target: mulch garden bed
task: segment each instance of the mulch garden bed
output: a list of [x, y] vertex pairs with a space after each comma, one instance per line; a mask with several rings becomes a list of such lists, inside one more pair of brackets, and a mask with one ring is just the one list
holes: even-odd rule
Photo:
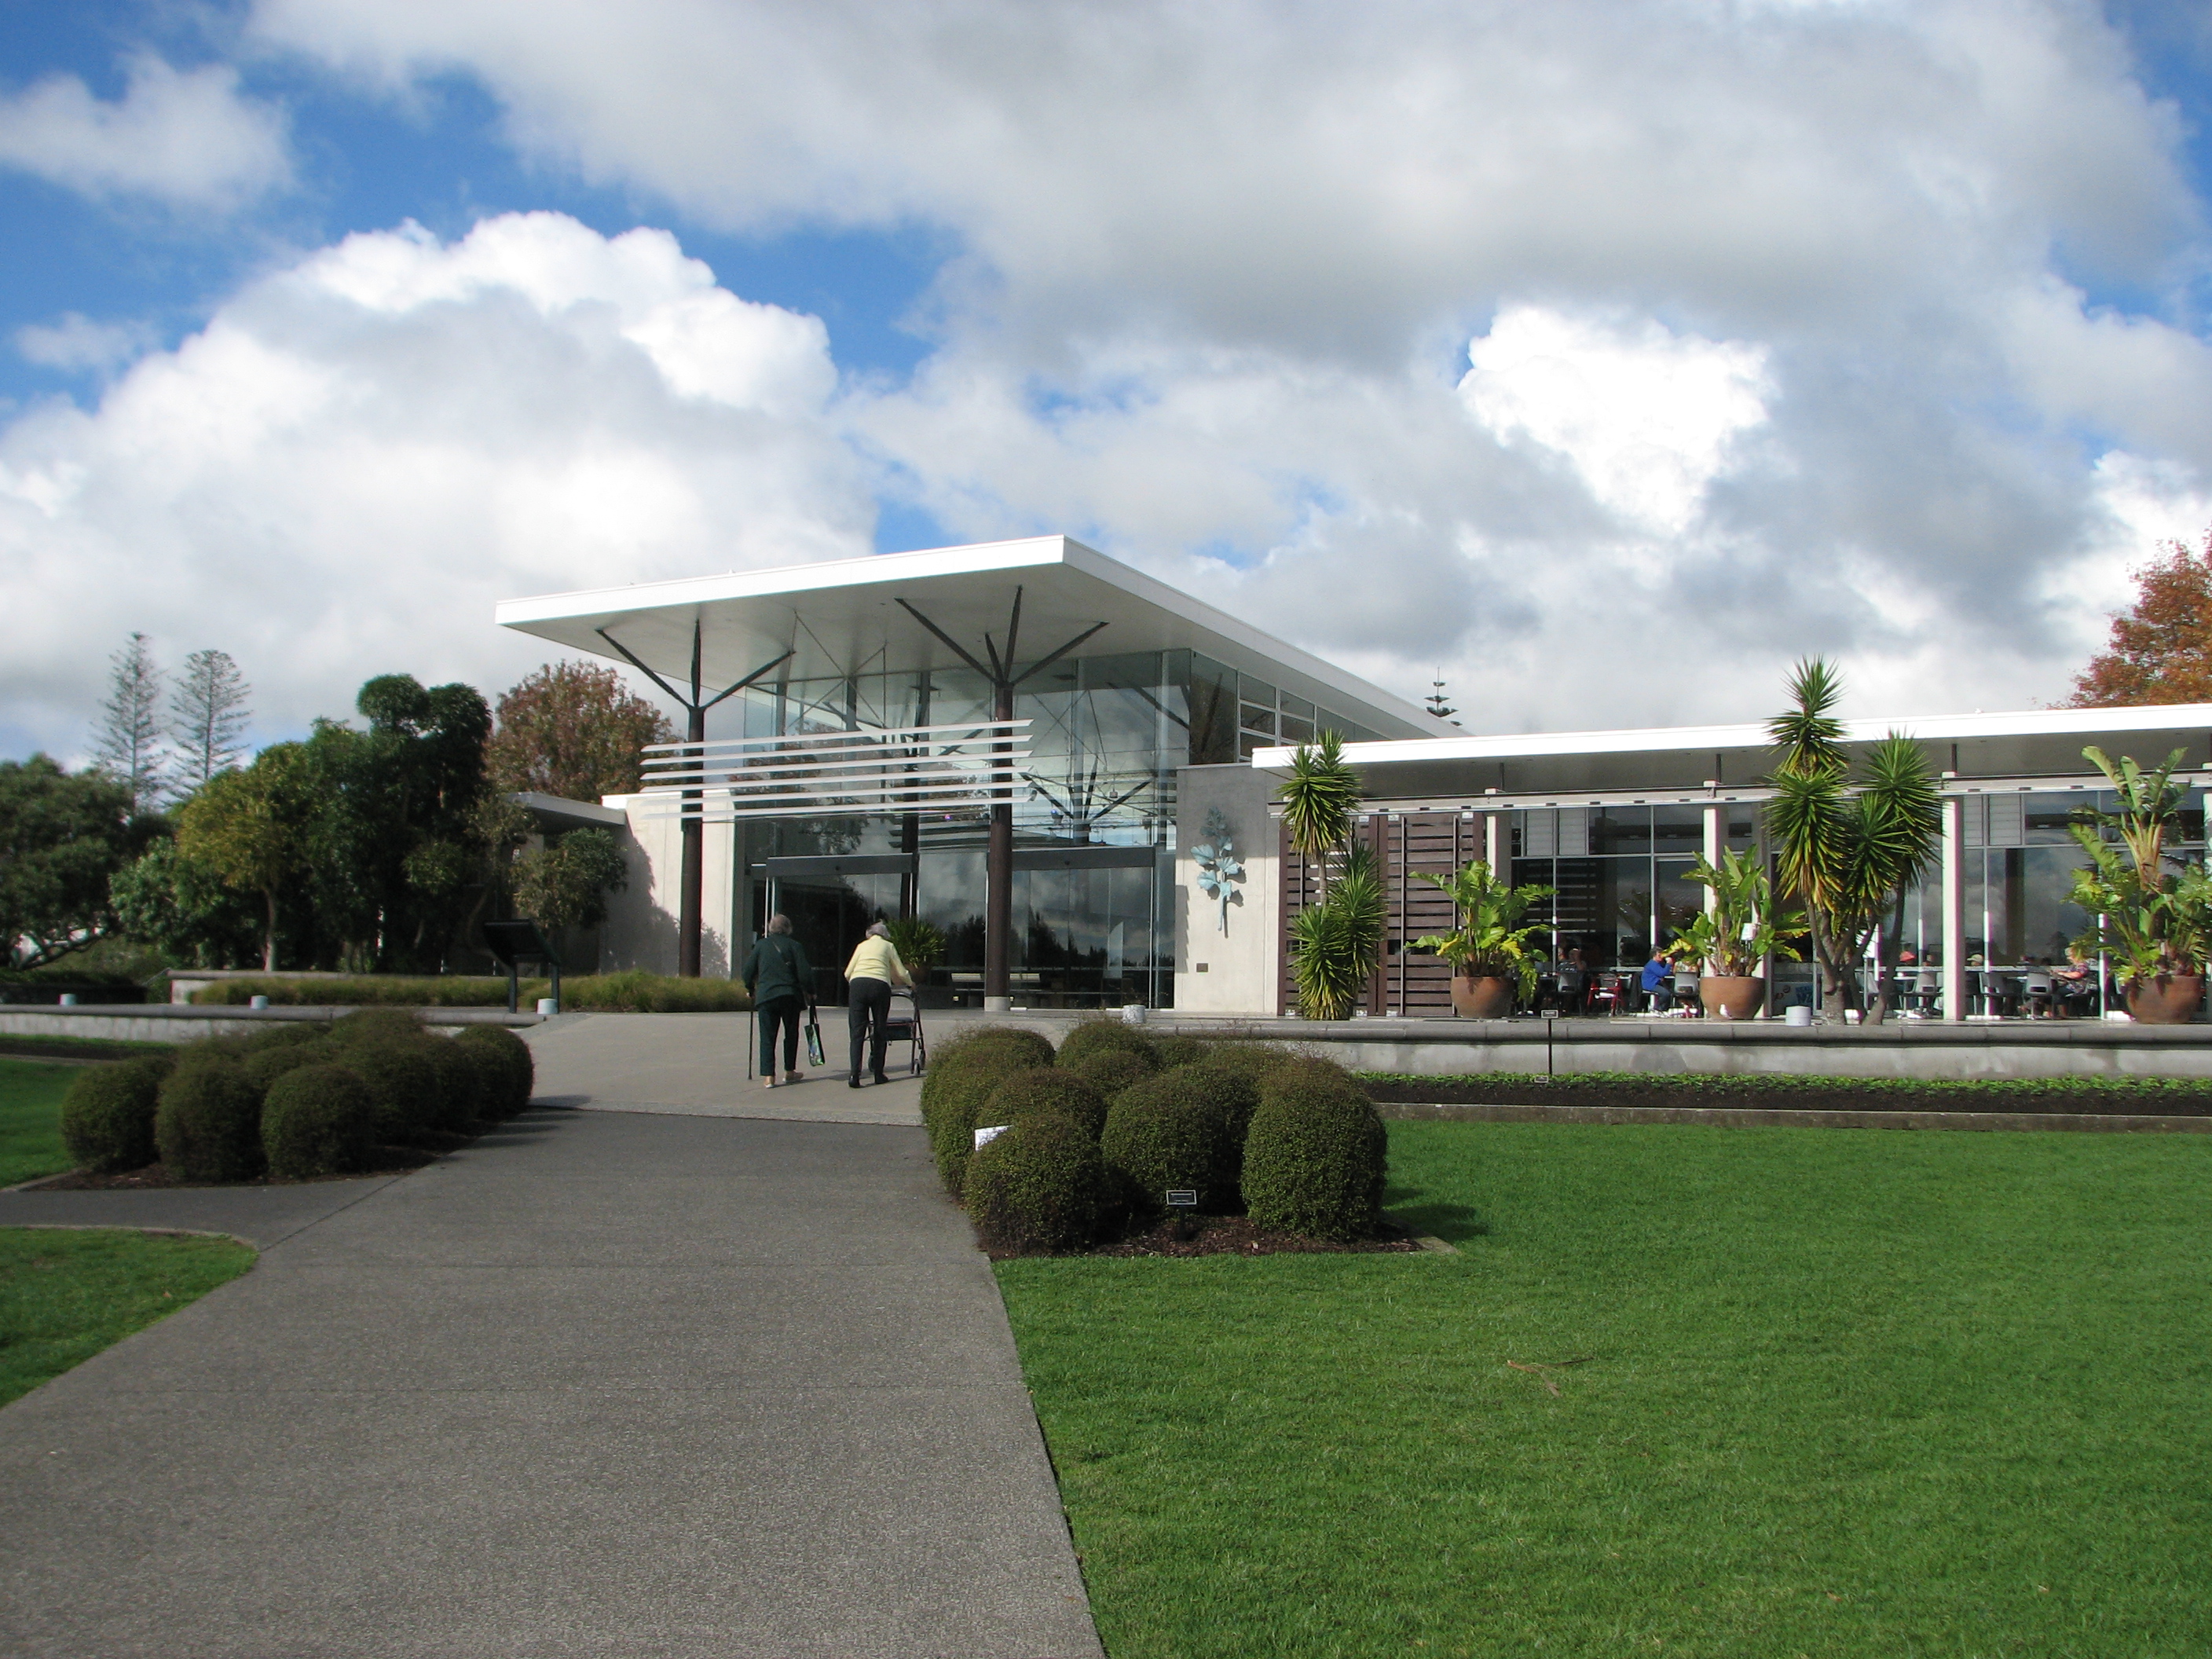
[[2212, 1085], [2181, 1079], [2147, 1079], [2118, 1086], [2065, 1079], [1899, 1080], [1747, 1075], [1711, 1076], [1693, 1081], [1667, 1076], [1547, 1077], [1502, 1074], [1425, 1079], [1362, 1075], [1360, 1084], [1376, 1103], [1816, 1110], [1985, 1112], [2198, 1116], [2212, 1115]]
[[[1193, 1257], [1221, 1255], [1259, 1255], [1279, 1254], [1364, 1253], [1418, 1253], [1421, 1248], [1412, 1236], [1393, 1228], [1384, 1236], [1350, 1242], [1326, 1241], [1294, 1234], [1267, 1231], [1258, 1227], [1246, 1217], [1193, 1215], [1188, 1219], [1187, 1237], [1175, 1218], [1169, 1218], [1147, 1230], [1074, 1254], [1112, 1257]], [[994, 1260], [1008, 1259], [1008, 1253], [991, 1252]]]

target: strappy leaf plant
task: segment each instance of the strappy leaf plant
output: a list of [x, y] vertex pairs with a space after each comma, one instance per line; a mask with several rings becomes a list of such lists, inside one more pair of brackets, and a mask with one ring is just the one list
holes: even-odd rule
[[1323, 731], [1312, 744], [1300, 745], [1293, 753], [1291, 778], [1283, 785], [1282, 801], [1286, 836], [1294, 852], [1318, 867], [1321, 896], [1293, 919], [1288, 933], [1291, 963], [1302, 1017], [1323, 1020], [1349, 1018], [1380, 958], [1388, 916], [1382, 880], [1371, 851], [1352, 844], [1352, 831], [1361, 794], [1358, 775], [1343, 757], [1341, 738], [1333, 731]]
[[1841, 680], [1831, 665], [1818, 659], [1799, 663], [1788, 683], [1793, 707], [1769, 721], [1769, 732], [1779, 750], [1766, 817], [1782, 887], [1804, 902], [1808, 933], [1832, 1006], [1863, 1006], [1855, 967], [1884, 920], [1877, 994], [1869, 1018], [1877, 1024], [1886, 1012], [1900, 939], [1904, 895], [1934, 859], [1941, 836], [1941, 792], [1920, 745], [1893, 730], [1870, 748], [1855, 777], [1844, 742], [1845, 727], [1832, 712], [1842, 694]]
[[1763, 958], [1771, 954], [1800, 961], [1802, 955], [1790, 941], [1803, 935], [1808, 924], [1804, 912], [1778, 908], [1764, 859], [1756, 851], [1723, 848], [1718, 866], [1700, 856], [1687, 872], [1687, 878], [1711, 889], [1713, 902], [1678, 930], [1672, 952], [1678, 959], [1699, 963], [1708, 974], [1743, 978], [1754, 975]]
[[1340, 734], [1325, 729], [1312, 744], [1300, 744], [1292, 754], [1291, 775], [1282, 787], [1283, 822], [1292, 851], [1319, 866], [1321, 890], [1327, 893], [1331, 878], [1330, 860], [1340, 856], [1348, 844], [1353, 819], [1362, 794], [1358, 774], [1344, 758]]
[[1445, 958], [1457, 975], [1515, 979], [1523, 998], [1534, 993], [1538, 976], [1540, 950], [1532, 949], [1530, 940], [1549, 931], [1546, 921], [1522, 926], [1522, 920], [1534, 905], [1557, 892], [1553, 887], [1533, 884], [1515, 887], [1496, 877], [1488, 863], [1478, 859], [1451, 876], [1422, 873], [1419, 878], [1450, 895], [1455, 907], [1455, 927], [1450, 932], [1415, 939], [1413, 948]]
[[[2075, 872], [2071, 902], [2092, 915], [2093, 921], [2074, 945], [2084, 957], [2103, 951], [2116, 958], [2125, 982], [2201, 975], [2212, 951], [2212, 876], [2195, 864], [2170, 870], [2164, 842], [2179, 825], [2188, 788], [2171, 777], [2186, 756], [2178, 749], [2157, 769], [2146, 772], [2128, 757], [2115, 762], [2094, 744], [2082, 752], [2105, 775], [2117, 796], [2117, 811], [2081, 809], [2069, 830], [2092, 862]], [[2127, 850], [2127, 860], [2105, 836], [2109, 830]]]

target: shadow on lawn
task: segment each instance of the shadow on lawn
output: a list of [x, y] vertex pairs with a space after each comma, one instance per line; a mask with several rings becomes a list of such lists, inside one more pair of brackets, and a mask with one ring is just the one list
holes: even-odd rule
[[1432, 1235], [1450, 1243], [1487, 1235], [1492, 1229], [1486, 1218], [1473, 1206], [1431, 1196], [1421, 1188], [1393, 1182], [1386, 1186], [1382, 1204], [1389, 1219], [1417, 1234]]

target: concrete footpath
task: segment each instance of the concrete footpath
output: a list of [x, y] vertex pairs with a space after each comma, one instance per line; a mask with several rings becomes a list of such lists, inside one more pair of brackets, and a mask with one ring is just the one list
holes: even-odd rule
[[252, 1273], [0, 1411], [0, 1651], [11, 1656], [737, 1656], [1040, 1659], [1099, 1653], [1054, 1486], [994, 1282], [959, 1214], [939, 1197], [921, 1132], [897, 1125], [539, 1109], [449, 1159], [398, 1179], [231, 1193], [0, 1194], [0, 1224], [101, 1221], [238, 1231], [266, 1247]]

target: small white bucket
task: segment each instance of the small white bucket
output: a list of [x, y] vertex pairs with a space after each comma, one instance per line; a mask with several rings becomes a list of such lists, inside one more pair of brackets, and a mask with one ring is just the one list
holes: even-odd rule
[[249, 997], [249, 1010], [267, 1010], [270, 1006], [269, 998], [264, 994], [255, 994]]
[[557, 1000], [550, 997], [546, 997], [537, 1000], [537, 1011], [540, 1016], [551, 1016], [559, 1013], [559, 1005]]
[[1786, 1009], [1784, 1017], [1786, 1025], [1793, 1027], [1810, 1027], [1814, 1023], [1813, 1009], [1802, 1005], [1792, 1005]]
[[1121, 1006], [1121, 1016], [1125, 1024], [1139, 1025], [1145, 1024], [1148, 1014], [1147, 1006], [1141, 1003], [1131, 1003]]
[[59, 994], [58, 1006], [67, 1007], [78, 1006], [78, 999], [76, 994], [63, 993]]

